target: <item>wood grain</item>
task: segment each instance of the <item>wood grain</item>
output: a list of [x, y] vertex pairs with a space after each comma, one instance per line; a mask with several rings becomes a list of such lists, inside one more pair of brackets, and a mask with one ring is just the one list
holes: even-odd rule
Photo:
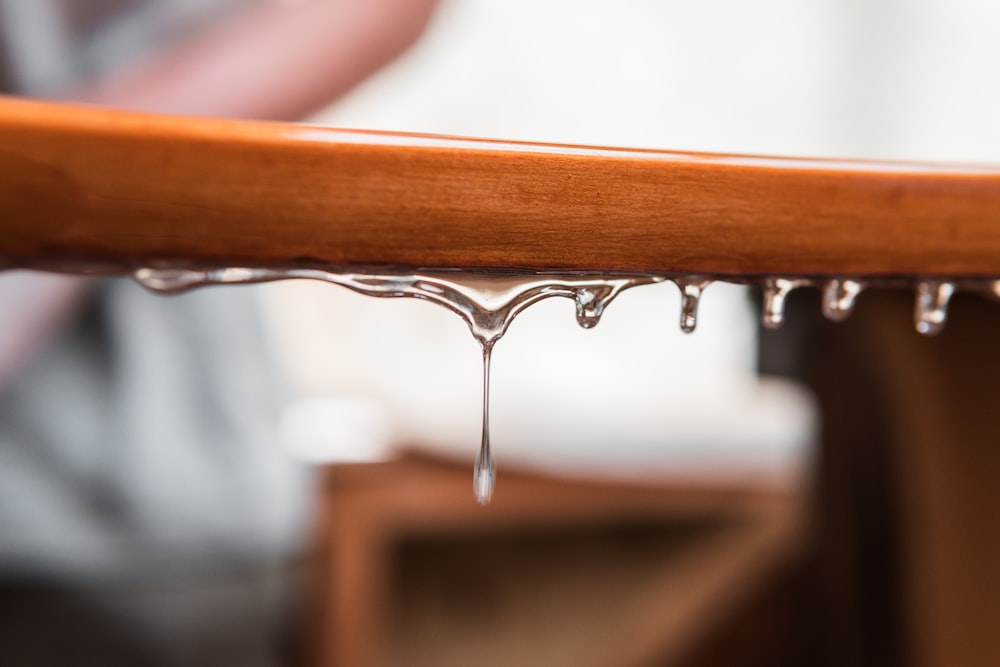
[[0, 257], [10, 263], [105, 263], [128, 268], [165, 260], [207, 265], [325, 266], [359, 265], [694, 273], [728, 275], [804, 274], [1000, 276], [1000, 168], [789, 159], [590, 148], [338, 130], [305, 126], [162, 117], [0, 98]]

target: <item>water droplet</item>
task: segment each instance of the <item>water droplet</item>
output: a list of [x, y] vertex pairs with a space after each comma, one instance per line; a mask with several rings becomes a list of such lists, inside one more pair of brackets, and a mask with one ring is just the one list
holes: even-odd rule
[[822, 303], [822, 309], [824, 316], [832, 321], [839, 322], [846, 320], [852, 312], [857, 298], [864, 288], [864, 284], [860, 281], [849, 279], [834, 279], [827, 282], [824, 288]]
[[481, 447], [475, 461], [473, 480], [473, 489], [476, 500], [483, 505], [489, 504], [494, 492], [496, 473], [490, 445], [489, 422], [489, 399], [490, 377], [491, 345], [483, 346], [483, 418]]
[[772, 329], [778, 328], [784, 323], [784, 307], [786, 298], [792, 290], [810, 284], [807, 279], [767, 278], [763, 284], [763, 296], [762, 323], [765, 328]]
[[175, 294], [202, 286], [218, 284], [244, 284], [272, 280], [284, 276], [284, 272], [272, 270], [240, 267], [232, 267], [208, 270], [203, 270], [168, 268], [147, 268], [137, 269], [132, 275], [135, 280], [151, 291], [168, 294]]
[[947, 321], [947, 310], [949, 301], [955, 290], [954, 284], [946, 281], [927, 280], [918, 283], [915, 303], [914, 320], [916, 331], [924, 335], [933, 336], [941, 333]]
[[575, 289], [574, 298], [576, 306], [576, 318], [578, 323], [582, 328], [589, 329], [595, 327], [599, 322], [607, 305], [624, 289], [632, 285], [619, 281], [591, 281], [595, 283]]
[[713, 281], [706, 279], [687, 278], [689, 279], [675, 279], [674, 281], [681, 293], [681, 308], [680, 329], [686, 333], [691, 333], [695, 330], [697, 323], [697, 311], [701, 295], [704, 290]]
[[583, 328], [588, 329], [597, 325], [603, 312], [604, 304], [598, 294], [598, 290], [590, 287], [577, 289], [575, 292], [576, 318], [579, 325]]
[[182, 292], [209, 283], [209, 274], [205, 271], [182, 269], [174, 269], [140, 268], [133, 273], [133, 278], [143, 286], [152, 291], [160, 293], [173, 294]]

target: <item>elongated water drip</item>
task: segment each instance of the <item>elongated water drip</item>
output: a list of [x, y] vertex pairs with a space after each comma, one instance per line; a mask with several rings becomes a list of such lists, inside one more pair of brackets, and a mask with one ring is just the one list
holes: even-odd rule
[[674, 281], [681, 293], [681, 308], [680, 329], [686, 333], [691, 333], [695, 330], [697, 323], [697, 311], [701, 295], [704, 290], [712, 281], [708, 279], [688, 278], [690, 279], [675, 279]]
[[846, 320], [852, 312], [857, 298], [864, 288], [864, 284], [860, 281], [849, 279], [834, 279], [827, 282], [823, 290], [822, 309], [824, 316], [832, 321], [839, 322]]
[[765, 328], [773, 329], [779, 328], [784, 322], [784, 306], [786, 298], [792, 290], [809, 284], [809, 280], [801, 279], [775, 278], [766, 278], [763, 284], [763, 294], [762, 323]]
[[610, 278], [578, 276], [565, 277], [537, 275], [521, 276], [469, 273], [409, 274], [339, 272], [335, 270], [301, 269], [231, 268], [204, 270], [152, 267], [135, 271], [132, 278], [154, 292], [174, 294], [205, 285], [260, 282], [287, 279], [311, 279], [334, 283], [363, 294], [378, 297], [413, 297], [443, 305], [463, 319], [482, 348], [484, 357], [483, 428], [481, 445], [474, 467], [473, 487], [476, 500], [483, 504], [490, 502], [495, 484], [495, 468], [489, 438], [489, 403], [490, 359], [493, 346], [504, 334], [515, 317], [530, 305], [546, 298], [558, 296], [574, 299], [577, 321], [584, 329], [596, 326], [608, 305], [623, 291], [634, 286], [659, 282], [664, 279], [653, 276], [618, 277]]
[[476, 500], [482, 505], [486, 505], [491, 501], [495, 485], [496, 472], [490, 444], [489, 411], [490, 370], [492, 346], [483, 346], [483, 384], [482, 435], [481, 446], [474, 465], [473, 489]]
[[914, 322], [916, 330], [923, 335], [932, 336], [941, 333], [947, 321], [947, 310], [950, 299], [955, 289], [953, 282], [928, 280], [918, 282], [914, 313]]

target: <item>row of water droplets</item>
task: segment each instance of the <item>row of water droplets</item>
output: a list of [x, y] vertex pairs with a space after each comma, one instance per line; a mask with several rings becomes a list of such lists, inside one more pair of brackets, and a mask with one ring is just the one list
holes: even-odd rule
[[[596, 326], [608, 305], [622, 291], [637, 285], [661, 282], [664, 278], [649, 276], [609, 278], [537, 276], [522, 277], [461, 272], [437, 274], [402, 274], [339, 272], [311, 269], [224, 268], [207, 270], [142, 268], [133, 273], [133, 277], [145, 287], [159, 293], [174, 294], [205, 285], [252, 283], [288, 279], [312, 279], [334, 283], [366, 295], [378, 297], [412, 297], [437, 303], [460, 315], [481, 347], [483, 358], [483, 422], [481, 446], [474, 468], [474, 491], [476, 499], [484, 505], [491, 500], [495, 483], [495, 466], [490, 445], [489, 412], [490, 365], [493, 346], [504, 335], [514, 318], [529, 305], [550, 297], [563, 297], [575, 300], [577, 324], [586, 329]], [[689, 312], [692, 329], [697, 305], [696, 296]]]
[[[491, 500], [495, 484], [495, 465], [490, 445], [489, 412], [490, 366], [493, 346], [505, 333], [516, 316], [533, 303], [552, 297], [562, 297], [574, 300], [577, 323], [586, 330], [596, 326], [608, 305], [622, 292], [632, 287], [670, 280], [676, 284], [681, 294], [680, 328], [689, 334], [696, 329], [698, 305], [703, 292], [714, 280], [704, 276], [669, 277], [648, 275], [609, 277], [579, 275], [575, 276], [486, 274], [469, 272], [409, 273], [358, 272], [312, 269], [228, 268], [202, 270], [170, 268], [142, 268], [133, 273], [134, 279], [153, 292], [173, 294], [208, 285], [253, 283], [287, 279], [311, 279], [334, 283], [368, 296], [418, 298], [442, 305], [462, 317], [483, 353], [483, 422], [481, 446], [474, 467], [473, 489], [476, 499], [483, 505]], [[833, 321], [842, 321], [851, 314], [858, 295], [867, 287], [864, 281], [844, 278], [821, 281], [804, 278], [769, 277], [762, 280], [763, 298], [762, 325], [773, 329], [782, 325], [786, 298], [795, 289], [808, 286], [820, 287], [823, 292], [822, 306], [824, 315]], [[938, 334], [946, 324], [948, 303], [956, 288], [956, 283], [940, 280], [917, 281], [914, 320], [917, 331], [928, 336]], [[1000, 280], [974, 283], [974, 288], [1000, 297]]]
[[[822, 288], [822, 310], [825, 317], [836, 322], [844, 321], [850, 316], [858, 297], [867, 286], [864, 281], [846, 278], [841, 278], [819, 281], [801, 278], [765, 278], [762, 284], [763, 294], [762, 323], [765, 328], [775, 329], [782, 325], [784, 318], [784, 306], [787, 296], [795, 289], [808, 286], [816, 286]], [[914, 325], [917, 332], [924, 335], [933, 336], [939, 334], [945, 327], [949, 302], [958, 285], [950, 281], [929, 279], [917, 281], [915, 286]], [[1000, 280], [972, 284], [973, 291], [985, 292], [1000, 298]]]

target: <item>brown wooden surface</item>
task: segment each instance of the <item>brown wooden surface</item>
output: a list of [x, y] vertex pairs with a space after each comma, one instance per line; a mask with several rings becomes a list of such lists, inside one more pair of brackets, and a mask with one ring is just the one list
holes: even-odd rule
[[1000, 168], [923, 166], [583, 148], [336, 130], [303, 126], [173, 118], [54, 105], [0, 98], [0, 257], [13, 264], [86, 261], [136, 266], [159, 260], [232, 265], [380, 265], [735, 274], [1000, 275]]
[[912, 664], [924, 667], [985, 667], [1000, 664], [1000, 633], [996, 632], [1000, 611], [1000, 522], [998, 518], [1000, 467], [1000, 416], [996, 407], [1000, 399], [1000, 357], [995, 350], [1000, 323], [1000, 313], [994, 303], [972, 298], [957, 298], [952, 306], [953, 320], [940, 338], [932, 340], [891, 331], [890, 320], [907, 311], [906, 299], [884, 294], [867, 316], [873, 350], [882, 360], [893, 436], [888, 445], [897, 465], [906, 614], [911, 636]]
[[[360, 667], [379, 665], [671, 665], [680, 666], [778, 664], [745, 654], [732, 661], [696, 660], [718, 637], [716, 632], [800, 559], [802, 553], [801, 500], [793, 487], [745, 482], [720, 483], [694, 479], [664, 480], [662, 484], [636, 484], [552, 478], [506, 469], [493, 502], [485, 508], [473, 501], [469, 468], [414, 456], [406, 457], [377, 464], [345, 464], [328, 469], [323, 489], [327, 558], [318, 664]], [[691, 528], [675, 534], [676, 544], [665, 551], [650, 544], [583, 551], [575, 556], [557, 547], [560, 536], [594, 533], [594, 543], [607, 545], [645, 524]], [[437, 545], [408, 571], [419, 573], [424, 586], [413, 591], [400, 572], [405, 544]], [[530, 548], [532, 567], [509, 546], [532, 536], [549, 536], [543, 545]], [[567, 573], [562, 585], [536, 579], [555, 558], [556, 569]], [[764, 653], [796, 641], [777, 633], [778, 646], [761, 647]], [[540, 604], [525, 590], [542, 589], [549, 602]], [[455, 589], [463, 591], [454, 609], [446, 604]]]
[[817, 474], [813, 487], [817, 499], [808, 520], [816, 552], [814, 592], [824, 611], [824, 665], [874, 667], [989, 667], [1000, 664], [1000, 575], [996, 574], [1000, 556], [1000, 410], [1000, 356], [995, 345], [1000, 327], [999, 304], [968, 294], [958, 294], [949, 305], [949, 325], [938, 337], [924, 337], [897, 325], [912, 314], [912, 293], [902, 290], [875, 290], [862, 296], [850, 320], [835, 324], [822, 320], [817, 294], [802, 294], [789, 304], [789, 331], [763, 333], [792, 354], [802, 354], [796, 379], [807, 382], [819, 400], [822, 449], [816, 454]]

